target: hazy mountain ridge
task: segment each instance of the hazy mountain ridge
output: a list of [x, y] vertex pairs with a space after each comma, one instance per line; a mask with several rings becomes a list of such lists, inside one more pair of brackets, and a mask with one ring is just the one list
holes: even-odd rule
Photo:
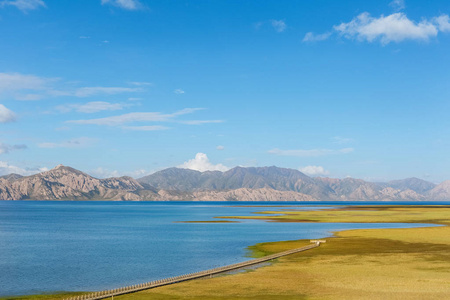
[[1, 178], [3, 179], [10, 180], [8, 181], [13, 181], [23, 177], [24, 176], [14, 173], [10, 173], [12, 174], [8, 174], [6, 175], [0, 176], [0, 180]]
[[51, 170], [30, 176], [22, 176], [15, 174], [11, 174], [0, 177], [0, 200], [7, 200], [152, 200], [167, 201], [171, 200], [226, 201], [299, 201], [328, 200], [356, 201], [379, 200], [450, 200], [450, 181], [446, 181], [438, 185], [416, 178], [411, 178], [383, 183], [366, 182], [360, 179], [349, 178], [341, 179], [320, 177], [312, 178], [297, 170], [274, 167], [253, 167], [247, 168], [237, 167], [225, 172], [215, 171], [201, 172], [187, 169], [171, 168], [163, 170], [136, 180], [128, 176], [99, 179], [70, 167], [60, 165]]
[[425, 193], [431, 190], [436, 187], [436, 184], [420, 179], [413, 177], [411, 178], [406, 178], [408, 179], [390, 181], [384, 185], [388, 186], [386, 187], [391, 187], [395, 189], [398, 189], [403, 191], [409, 189], [414, 191], [418, 193]]

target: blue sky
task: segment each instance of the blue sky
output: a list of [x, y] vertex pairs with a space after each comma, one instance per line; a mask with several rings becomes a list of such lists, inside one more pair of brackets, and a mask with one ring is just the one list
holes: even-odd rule
[[215, 169], [222, 170], [236, 166], [277, 166], [298, 169], [312, 176], [353, 177], [374, 181], [404, 178], [413, 176], [436, 182], [449, 179], [450, 126], [450, 71], [450, 3], [446, 1], [341, 1], [325, 0], [303, 1], [189, 1], [103, 0], [57, 1], [53, 0], [0, 0], [0, 173], [32, 174], [62, 163], [99, 177], [126, 175], [139, 177], [167, 167], [179, 166], [201, 170]]

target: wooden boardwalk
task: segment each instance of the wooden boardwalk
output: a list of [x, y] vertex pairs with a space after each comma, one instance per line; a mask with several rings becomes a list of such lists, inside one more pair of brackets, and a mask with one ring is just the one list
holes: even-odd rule
[[222, 267], [207, 270], [159, 280], [115, 289], [89, 293], [84, 295], [68, 298], [65, 300], [91, 300], [102, 299], [125, 294], [132, 293], [144, 290], [186, 281], [210, 276], [219, 274], [253, 265], [259, 264], [265, 262], [284, 256], [300, 252], [319, 247], [321, 243], [326, 241], [319, 240], [317, 241], [312, 241], [314, 244], [282, 252], [243, 262]]

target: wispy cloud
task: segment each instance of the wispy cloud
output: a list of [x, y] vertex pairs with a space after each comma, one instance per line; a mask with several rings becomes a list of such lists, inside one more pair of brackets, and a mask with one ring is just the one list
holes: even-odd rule
[[169, 114], [165, 114], [158, 112], [137, 112], [129, 113], [121, 115], [102, 118], [94, 119], [79, 120], [75, 120], [67, 121], [68, 123], [81, 124], [106, 125], [107, 126], [117, 126], [129, 123], [138, 122], [164, 122], [173, 121], [176, 117], [187, 114], [190, 114], [196, 111], [201, 110], [201, 108], [188, 108]]
[[148, 126], [123, 126], [122, 128], [126, 130], [137, 131], [155, 131], [171, 129], [169, 127], [158, 125], [150, 125]]
[[265, 22], [257, 22], [253, 24], [253, 26], [255, 30], [259, 30], [264, 23]]
[[44, 167], [28, 168], [23, 168], [16, 166], [12, 165], [9, 163], [4, 161], [0, 161], [0, 175], [4, 175], [14, 173], [26, 176], [46, 171], [48, 171], [48, 168]]
[[352, 40], [365, 41], [370, 43], [379, 41], [383, 46], [392, 42], [399, 43], [407, 40], [418, 41], [426, 41], [437, 36], [439, 32], [450, 32], [450, 27], [449, 16], [445, 14], [440, 16], [429, 19], [424, 18], [418, 22], [411, 20], [402, 12], [395, 13], [387, 16], [373, 17], [368, 13], [364, 12], [359, 15], [349, 22], [333, 26], [333, 31], [329, 33], [319, 34], [308, 32], [303, 39], [304, 42], [325, 40], [330, 37], [333, 32], [341, 37]]
[[286, 156], [309, 157], [315, 157], [331, 155], [342, 154], [346, 154], [354, 152], [354, 148], [346, 148], [334, 150], [335, 149], [309, 149], [307, 150], [303, 149], [287, 150], [283, 150], [276, 148], [275, 149], [269, 150], [268, 153], [277, 155], [282, 156]]
[[219, 145], [215, 148], [220, 151], [225, 149], [225, 147], [221, 145]]
[[101, 0], [101, 4], [103, 5], [107, 4], [115, 6], [123, 9], [130, 10], [135, 10], [142, 9], [143, 7], [143, 5], [137, 0]]
[[177, 94], [184, 94], [185, 92], [185, 91], [181, 89], [178, 89], [174, 90], [174, 93]]
[[22, 90], [44, 90], [49, 88], [50, 83], [59, 80], [56, 78], [46, 78], [40, 77], [33, 75], [28, 75], [17, 73], [0, 73], [0, 93]]
[[283, 20], [277, 20], [273, 19], [271, 20], [265, 21], [261, 21], [253, 24], [253, 26], [255, 30], [259, 30], [264, 27], [265, 28], [269, 28], [276, 31], [277, 33], [281, 33], [285, 31], [287, 29], [287, 25], [285, 21]]
[[75, 111], [83, 113], [93, 113], [103, 111], [111, 111], [122, 110], [125, 106], [124, 104], [116, 103], [112, 103], [100, 101], [93, 101], [95, 102], [90, 102], [83, 104], [69, 104], [57, 106], [56, 109], [61, 112], [66, 112]]
[[99, 167], [99, 168], [92, 170], [86, 172], [89, 174], [97, 178], [108, 178], [112, 177], [129, 176], [136, 178], [142, 177], [150, 174], [153, 172], [143, 169], [139, 169], [132, 171], [119, 172], [118, 170], [110, 170], [106, 168]]
[[20, 10], [26, 13], [27, 12], [33, 10], [35, 10], [42, 7], [46, 7], [45, 2], [41, 0], [3, 0], [5, 1], [0, 1], [0, 7], [11, 6], [15, 7]]
[[355, 140], [351, 138], [347, 138], [339, 136], [334, 136], [334, 137], [330, 139], [335, 143], [340, 144], [344, 144], [349, 143], [354, 141]]
[[123, 93], [136, 93], [144, 90], [142, 82], [141, 86], [129, 87], [104, 86], [72, 87], [67, 87], [69, 83], [64, 82], [59, 78], [48, 78], [25, 74], [15, 73], [0, 73], [0, 96], [13, 98], [17, 100], [38, 100], [50, 97], [59, 97], [63, 96], [84, 98], [86, 97], [106, 95], [113, 95]]
[[23, 144], [17, 145], [11, 145], [3, 143], [0, 143], [0, 154], [3, 154], [8, 153], [13, 151], [27, 149], [27, 146]]
[[44, 98], [45, 98], [45, 96], [40, 94], [35, 94], [32, 93], [28, 94], [18, 94], [13, 97], [17, 100], [24, 101], [35, 101], [40, 100]]
[[226, 171], [230, 169], [222, 164], [215, 164], [215, 165], [211, 163], [206, 154], [202, 153], [197, 153], [194, 159], [189, 160], [181, 165], [177, 166], [179, 168], [189, 169], [196, 170], [201, 172], [208, 171]]
[[39, 142], [38, 147], [43, 148], [82, 148], [90, 146], [96, 142], [97, 140], [92, 138], [84, 137], [79, 137], [81, 138], [76, 138], [64, 141], [58, 142], [46, 142], [40, 143]]
[[285, 31], [287, 27], [286, 22], [285, 24], [284, 20], [271, 20], [270, 22], [272, 27], [274, 28], [276, 32], [280, 33]]
[[112, 95], [121, 93], [132, 92], [137, 92], [142, 90], [138, 88], [120, 87], [80, 87], [82, 88], [78, 88], [73, 91], [53, 91], [53, 95], [64, 96], [87, 97], [103, 94], [106, 95]]
[[302, 41], [305, 42], [314, 42], [323, 41], [329, 38], [330, 37], [332, 33], [331, 32], [327, 32], [322, 34], [315, 34], [311, 32], [308, 32], [305, 36]]
[[16, 121], [16, 116], [14, 112], [7, 108], [2, 104], [0, 104], [0, 123], [7, 123]]
[[154, 84], [150, 82], [129, 82], [129, 84], [137, 86], [151, 86]]
[[390, 2], [389, 5], [391, 7], [396, 11], [399, 11], [405, 9], [406, 5], [405, 7], [405, 1], [403, 0], [394, 0]]
[[306, 166], [299, 169], [299, 171], [308, 175], [315, 176], [324, 175], [328, 175], [331, 173], [327, 170], [326, 170], [321, 166]]
[[107, 178], [116, 177], [120, 177], [120, 173], [116, 170], [109, 170], [105, 168], [99, 167], [99, 168], [92, 170], [88, 171], [87, 173], [92, 176], [96, 178]]
[[225, 121], [221, 120], [190, 120], [186, 121], [179, 121], [179, 123], [180, 123], [188, 125], [200, 125], [212, 123], [222, 123]]

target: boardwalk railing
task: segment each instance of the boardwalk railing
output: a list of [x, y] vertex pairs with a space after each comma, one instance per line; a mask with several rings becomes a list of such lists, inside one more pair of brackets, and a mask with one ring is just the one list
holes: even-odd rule
[[284, 256], [308, 250], [314, 248], [319, 247], [322, 241], [312, 241], [314, 244], [282, 252], [243, 262], [207, 270], [163, 279], [149, 282], [115, 289], [89, 293], [84, 295], [68, 298], [65, 300], [93, 300], [102, 299], [114, 296], [126, 294], [167, 285], [214, 275], [230, 271], [265, 262]]

